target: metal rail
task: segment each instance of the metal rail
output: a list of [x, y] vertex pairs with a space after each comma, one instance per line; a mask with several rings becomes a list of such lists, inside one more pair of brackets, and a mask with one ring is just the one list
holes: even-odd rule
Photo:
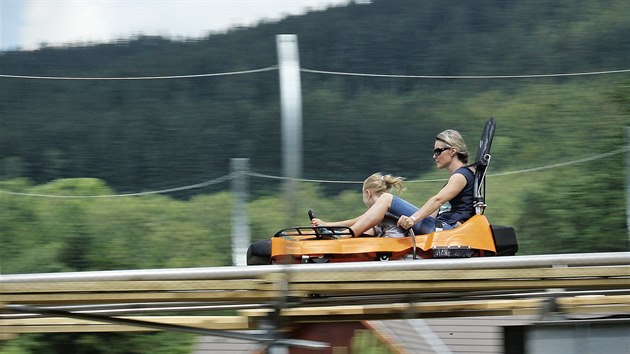
[[271, 273], [296, 273], [354, 271], [383, 271], [439, 270], [456, 269], [466, 270], [479, 269], [550, 267], [572, 267], [594, 265], [602, 266], [615, 265], [630, 265], [630, 252], [610, 252], [608, 253], [588, 253], [570, 254], [472, 258], [460, 259], [429, 259], [382, 262], [315, 264], [221, 267], [132, 270], [98, 271], [56, 273], [40, 273], [28, 274], [0, 275], [0, 283], [29, 282], [67, 282], [96, 281], [185, 280], [196, 280], [243, 279], [261, 276]]
[[[148, 330], [177, 330], [201, 333], [221, 326], [207, 313], [230, 308], [240, 315], [224, 319], [230, 326], [245, 329], [262, 328], [274, 318], [281, 318], [289, 323], [399, 318], [407, 318], [410, 312], [422, 317], [444, 317], [537, 314], [551, 301], [563, 315], [609, 315], [630, 314], [630, 252], [519, 256], [458, 259], [438, 259], [380, 262], [168, 269], [129, 270], [7, 275], [0, 276], [0, 329], [7, 333], [26, 333], [30, 331], [129, 331], [134, 324]], [[179, 310], [191, 310], [196, 314], [183, 319], [179, 316], [156, 316]], [[120, 321], [120, 314], [141, 312], [154, 314]], [[264, 342], [272, 337], [250, 337]], [[70, 318], [89, 322], [68, 322]]]

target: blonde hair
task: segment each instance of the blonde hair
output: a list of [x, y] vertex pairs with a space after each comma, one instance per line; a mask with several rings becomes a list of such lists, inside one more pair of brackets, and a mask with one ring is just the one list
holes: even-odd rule
[[392, 188], [396, 188], [400, 192], [404, 190], [403, 181], [404, 179], [401, 177], [395, 177], [390, 174], [384, 175], [380, 173], [375, 173], [370, 176], [364, 181], [363, 186], [363, 190], [369, 190], [376, 194], [381, 194], [385, 192], [390, 192]]
[[436, 136], [436, 140], [439, 140], [445, 143], [450, 147], [456, 148], [458, 157], [462, 162], [467, 163], [469, 154], [465, 143], [460, 133], [455, 130], [449, 129], [440, 133]]

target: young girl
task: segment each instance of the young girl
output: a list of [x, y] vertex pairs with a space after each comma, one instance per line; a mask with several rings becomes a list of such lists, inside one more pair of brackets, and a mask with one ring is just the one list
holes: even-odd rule
[[[397, 189], [399, 192], [403, 190], [403, 177], [394, 177], [390, 174], [386, 175], [379, 173], [375, 173], [367, 178], [364, 182], [362, 190], [363, 202], [368, 208], [372, 207], [383, 193], [390, 193], [393, 188]], [[405, 230], [397, 226], [397, 218], [390, 215], [384, 215], [381, 221], [369, 229], [363, 232], [363, 234], [380, 237], [392, 237], [396, 238], [405, 236]], [[313, 218], [310, 223], [314, 226], [342, 226], [351, 227], [357, 221], [359, 217], [352, 219], [343, 221], [326, 223], [317, 218]]]

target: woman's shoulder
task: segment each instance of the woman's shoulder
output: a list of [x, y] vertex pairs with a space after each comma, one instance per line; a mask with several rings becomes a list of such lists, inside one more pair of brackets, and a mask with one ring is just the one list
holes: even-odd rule
[[467, 176], [474, 176], [474, 170], [471, 168], [467, 166], [463, 166], [458, 168], [452, 173], [454, 174], [458, 173]]
[[458, 174], [460, 174], [464, 176], [468, 182], [472, 181], [474, 178], [474, 172], [470, 167], [466, 166], [462, 166], [454, 171], [453, 174], [453, 175]]

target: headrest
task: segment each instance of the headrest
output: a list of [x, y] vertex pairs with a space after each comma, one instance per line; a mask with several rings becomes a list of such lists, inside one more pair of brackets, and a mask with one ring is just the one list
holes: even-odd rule
[[477, 154], [474, 163], [471, 164], [471, 166], [486, 165], [488, 164], [489, 160], [491, 146], [496, 127], [496, 123], [495, 119], [491, 117], [486, 123], [482, 134], [479, 143]]

